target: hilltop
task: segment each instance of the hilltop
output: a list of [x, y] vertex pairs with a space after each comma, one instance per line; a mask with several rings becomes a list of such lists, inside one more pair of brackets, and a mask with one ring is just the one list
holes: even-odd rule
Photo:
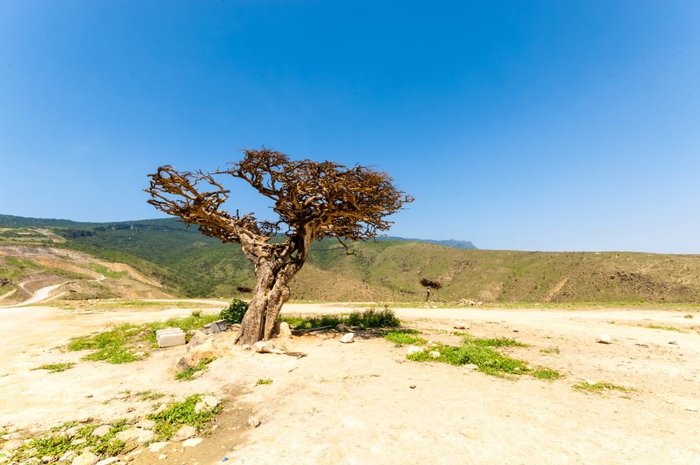
[[[432, 294], [431, 300], [451, 302], [468, 301], [497, 302], [599, 302], [604, 303], [675, 302], [700, 303], [700, 256], [638, 253], [544, 252], [494, 251], [450, 247], [429, 242], [396, 238], [385, 239], [351, 244], [355, 254], [349, 256], [338, 242], [326, 240], [315, 243], [308, 262], [292, 284], [294, 299], [330, 301], [423, 301], [426, 294], [419, 281], [423, 278], [439, 282], [443, 287]], [[236, 246], [203, 236], [194, 227], [188, 228], [173, 218], [113, 223], [82, 223], [63, 220], [48, 220], [0, 215], [0, 271], [0, 280], [11, 281], [0, 288], [0, 295], [18, 287], [17, 281], [28, 272], [19, 272], [16, 260], [27, 259], [17, 255], [17, 244], [32, 248], [34, 255], [59, 249], [80, 252], [85, 261], [98, 261], [103, 267], [110, 263], [127, 265], [150, 282], [149, 295], [159, 292], [190, 297], [214, 297], [249, 296], [248, 289], [254, 286], [253, 269]], [[102, 294], [113, 296], [121, 291], [111, 288]]]

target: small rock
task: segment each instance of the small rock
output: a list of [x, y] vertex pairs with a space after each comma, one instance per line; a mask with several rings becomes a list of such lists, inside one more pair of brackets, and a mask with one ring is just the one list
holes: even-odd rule
[[645, 348], [649, 348], [649, 345], [645, 343], [636, 343], [635, 345]]
[[13, 451], [18, 449], [23, 445], [23, 441], [19, 440], [20, 439], [14, 439], [16, 440], [11, 440], [5, 443], [2, 448], [1, 450], [4, 451]]
[[249, 417], [247, 422], [249, 426], [256, 428], [259, 426], [260, 426], [261, 422], [259, 418], [255, 416], [250, 416], [252, 417]]
[[188, 425], [184, 425], [173, 435], [172, 440], [175, 441], [180, 442], [195, 436], [197, 432], [195, 428]]
[[597, 342], [603, 344], [611, 344], [612, 342], [611, 337], [608, 335], [602, 335], [598, 337]]
[[280, 322], [279, 325], [278, 337], [281, 338], [291, 338], [292, 336], [291, 328], [287, 322]]
[[137, 428], [146, 429], [153, 429], [155, 426], [155, 422], [154, 420], [146, 419], [141, 419], [136, 425]]
[[118, 461], [118, 458], [116, 457], [110, 457], [99, 461], [96, 465], [111, 465]]
[[679, 344], [677, 340], [676, 342], [675, 340], [673, 341], [669, 341], [668, 344], [673, 345], [677, 345]]
[[252, 347], [253, 350], [258, 353], [279, 353], [280, 351], [275, 348], [274, 344], [268, 341], [259, 341], [254, 343]]
[[214, 408], [218, 407], [220, 403], [220, 399], [214, 396], [203, 396], [200, 401], [196, 404], [194, 409], [195, 413], [199, 413], [203, 411], [213, 410]]
[[158, 458], [159, 460], [163, 460], [167, 459], [167, 454], [161, 454]]
[[414, 384], [410, 385], [409, 386], [410, 389], [415, 389], [416, 387], [416, 385]]
[[208, 340], [208, 336], [205, 332], [200, 330], [195, 330], [190, 340], [187, 344], [187, 352], [191, 351], [195, 347], [202, 344]]
[[251, 350], [251, 345], [247, 344], [243, 344], [242, 346], [241, 344], [241, 349], [244, 350]]
[[137, 428], [130, 428], [116, 434], [116, 439], [128, 443], [131, 441], [135, 441], [142, 444], [151, 441], [154, 437], [154, 432], [150, 430]]
[[203, 439], [198, 437], [194, 437], [186, 440], [182, 442], [182, 446], [185, 447], [194, 447], [200, 444], [203, 440]]
[[683, 316], [685, 317], [684, 318], [688, 319], [692, 319], [695, 317], [691, 314], [687, 314]]
[[465, 325], [461, 323], [457, 322], [455, 322], [453, 326], [453, 329], [462, 330], [466, 329]]
[[83, 444], [87, 442], [88, 441], [84, 438], [79, 438], [72, 441], [71, 444], [75, 446]]
[[340, 338], [340, 342], [345, 344], [354, 342], [354, 338], [355, 334], [353, 333], [346, 333]]
[[344, 333], [349, 331], [349, 327], [346, 325], [342, 323], [339, 323], [335, 328], [338, 332], [342, 332]]
[[81, 454], [73, 459], [70, 465], [94, 465], [99, 461], [99, 457], [91, 452], [87, 451]]
[[92, 435], [98, 437], [102, 437], [109, 433], [110, 429], [111, 431], [111, 426], [109, 425], [102, 425], [98, 427], [92, 432]]
[[407, 356], [418, 353], [423, 352], [423, 348], [413, 345], [411, 345], [407, 348], [406, 353]]
[[67, 462], [71, 461], [77, 456], [76, 452], [70, 450], [66, 452], [59, 458], [59, 462]]
[[429, 354], [430, 357], [433, 358], [439, 358], [441, 354], [440, 353], [439, 351], [430, 351]]
[[478, 369], [478, 366], [474, 364], [465, 364], [463, 367], [468, 371], [474, 371]]
[[57, 457], [48, 455], [47, 456], [43, 456], [41, 459], [41, 462], [45, 464], [54, 463], [55, 463]]
[[148, 447], [149, 451], [153, 453], [157, 453], [158, 452], [164, 448], [170, 443], [166, 441], [164, 442], [155, 442], [149, 445]]

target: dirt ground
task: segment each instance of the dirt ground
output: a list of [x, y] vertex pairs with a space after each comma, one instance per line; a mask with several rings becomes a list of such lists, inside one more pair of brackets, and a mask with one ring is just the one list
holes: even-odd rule
[[[562, 380], [542, 381], [524, 375], [513, 380], [494, 377], [462, 367], [407, 361], [405, 349], [380, 338], [357, 338], [353, 344], [341, 344], [335, 334], [295, 337], [286, 343], [288, 349], [308, 354], [300, 359], [283, 355], [256, 354], [233, 347], [227, 356], [215, 360], [201, 377], [188, 382], [174, 382], [175, 362], [185, 351], [184, 346], [154, 351], [147, 360], [121, 365], [80, 361], [82, 354], [59, 349], [72, 337], [91, 333], [112, 323], [153, 321], [191, 313], [188, 308], [166, 308], [160, 310], [113, 310], [96, 312], [45, 307], [0, 308], [0, 426], [40, 431], [69, 420], [143, 417], [159, 402], [138, 400], [132, 393], [154, 391], [179, 399], [194, 393], [213, 393], [225, 399], [225, 407], [211, 436], [187, 451], [176, 445], [157, 453], [144, 452], [134, 457], [134, 464], [343, 464], [687, 464], [700, 464], [700, 333], [700, 314], [673, 311], [629, 310], [565, 311], [547, 310], [443, 309], [395, 309], [406, 326], [418, 329], [429, 339], [442, 342], [458, 342], [450, 333], [457, 322], [475, 336], [515, 338], [529, 347], [507, 349], [508, 353], [535, 366], [547, 366], [563, 373]], [[582, 381], [612, 383], [632, 388], [632, 392], [584, 393], [571, 387]], [[334, 313], [351, 310], [341, 305], [286, 305], [286, 313]], [[34, 369], [41, 364], [76, 361], [75, 367], [59, 374]], [[248, 427], [247, 420], [252, 414], [261, 420], [259, 428]], [[600, 335], [609, 335], [612, 344], [596, 343]], [[272, 385], [255, 385], [260, 378], [272, 378]], [[681, 331], [645, 327], [652, 325], [677, 328]]]

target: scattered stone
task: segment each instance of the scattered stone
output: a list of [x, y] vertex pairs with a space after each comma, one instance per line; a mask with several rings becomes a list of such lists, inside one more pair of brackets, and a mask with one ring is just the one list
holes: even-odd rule
[[414, 389], [417, 387], [415, 386], [417, 385], [413, 384], [409, 386], [410, 389]]
[[251, 350], [251, 345], [247, 344], [243, 344], [241, 347], [242, 350]]
[[691, 314], [687, 314], [683, 316], [685, 317], [684, 318], [688, 319], [692, 319], [695, 317]]
[[278, 337], [281, 338], [287, 339], [292, 337], [292, 332], [290, 327], [288, 323], [286, 322], [280, 322], [279, 324]]
[[153, 429], [155, 426], [155, 422], [154, 420], [146, 419], [141, 419], [136, 425], [137, 428], [146, 429]]
[[406, 353], [407, 356], [418, 353], [423, 352], [423, 348], [413, 345], [411, 345], [407, 348]]
[[189, 425], [184, 425], [173, 435], [172, 440], [174, 441], [181, 442], [192, 437], [196, 435], [197, 432], [195, 428]]
[[164, 328], [166, 329], [156, 330], [156, 339], [159, 347], [163, 348], [181, 345], [185, 345], [185, 334], [182, 329], [178, 328]]
[[465, 364], [464, 367], [467, 371], [474, 371], [478, 369], [478, 366], [474, 364]]
[[153, 453], [157, 453], [171, 443], [166, 441], [164, 442], [155, 442], [149, 445], [148, 447], [149, 451]]
[[194, 331], [190, 340], [187, 344], [187, 350], [190, 351], [194, 347], [204, 343], [209, 339], [206, 332], [199, 330]]
[[677, 345], [679, 344], [677, 340], [676, 342], [675, 340], [673, 341], [669, 341], [668, 344], [673, 345]]
[[182, 442], [182, 446], [185, 447], [194, 447], [200, 444], [203, 440], [203, 439], [198, 437], [194, 437], [186, 440]]
[[59, 462], [68, 462], [73, 460], [77, 455], [75, 451], [70, 450], [66, 452], [59, 458]]
[[256, 428], [259, 426], [260, 426], [261, 422], [259, 418], [255, 416], [250, 416], [252, 417], [249, 417], [247, 422], [249, 426]]
[[116, 457], [110, 457], [99, 461], [96, 465], [111, 465], [118, 461], [118, 458]]
[[165, 454], [161, 454], [158, 458], [159, 460], [163, 460], [167, 459], [167, 455]]
[[73, 459], [70, 465], [94, 465], [99, 461], [99, 457], [91, 452], [87, 451], [81, 454]]
[[274, 346], [275, 345], [268, 341], [259, 341], [254, 343], [252, 347], [253, 350], [258, 353], [280, 353], [281, 351]]
[[635, 345], [645, 348], [649, 348], [649, 345], [645, 343], [636, 343]]
[[354, 338], [355, 334], [353, 333], [346, 333], [340, 338], [340, 342], [345, 344], [354, 342]]
[[461, 323], [457, 322], [455, 322], [453, 326], [453, 329], [462, 330], [466, 329], [465, 325]]
[[437, 351], [430, 351], [429, 354], [430, 357], [433, 358], [439, 358], [441, 354]]
[[147, 429], [135, 428], [130, 428], [116, 434], [116, 439], [128, 444], [131, 440], [141, 444], [149, 442], [153, 439], [155, 435], [153, 431]]
[[349, 327], [346, 325], [342, 323], [339, 323], [336, 327], [335, 329], [339, 332], [343, 332], [344, 333], [349, 331]]
[[1, 450], [4, 451], [13, 451], [18, 449], [23, 445], [23, 441], [19, 440], [20, 439], [14, 439], [16, 440], [11, 440], [5, 443], [2, 448]]
[[611, 338], [609, 335], [605, 335], [605, 334], [598, 337], [597, 342], [603, 344], [611, 344], [612, 342]]
[[92, 432], [92, 435], [98, 437], [102, 437], [109, 433], [110, 429], [111, 431], [111, 426], [109, 425], [102, 425], [98, 427]]
[[177, 367], [180, 369], [185, 369], [195, 367], [203, 360], [212, 359], [217, 358], [222, 355], [223, 351], [215, 346], [213, 340], [207, 339], [206, 341], [194, 346], [188, 346], [186, 355], [178, 360]]
[[195, 413], [199, 413], [203, 411], [207, 411], [212, 410], [219, 406], [220, 403], [220, 399], [214, 396], [203, 396], [200, 401], [196, 404], [194, 409]]
[[47, 455], [48, 456], [44, 456], [41, 458], [41, 462], [44, 464], [55, 463], [56, 459], [56, 457], [55, 456]]
[[84, 438], [79, 438], [72, 441], [71, 444], [75, 446], [83, 444], [87, 442], [88, 441]]

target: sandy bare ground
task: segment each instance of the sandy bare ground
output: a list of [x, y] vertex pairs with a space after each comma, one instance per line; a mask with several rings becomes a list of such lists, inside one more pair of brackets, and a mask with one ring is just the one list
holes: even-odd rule
[[[700, 314], [688, 319], [680, 312], [634, 310], [598, 311], [440, 309], [396, 309], [397, 316], [435, 341], [458, 342], [449, 332], [458, 320], [475, 336], [516, 338], [530, 347], [509, 349], [511, 356], [561, 371], [565, 378], [549, 382], [524, 376], [513, 380], [493, 377], [464, 368], [433, 363], [421, 364], [405, 360], [405, 350], [379, 338], [361, 338], [352, 344], [342, 344], [332, 335], [298, 337], [286, 342], [288, 349], [307, 352], [307, 358], [254, 354], [233, 347], [228, 355], [216, 360], [201, 377], [189, 382], [174, 382], [175, 360], [184, 352], [183, 346], [154, 352], [147, 360], [124, 365], [80, 361], [81, 353], [64, 353], [58, 348], [74, 336], [90, 333], [110, 323], [150, 321], [191, 313], [186, 309], [93, 312], [61, 310], [47, 307], [0, 308], [0, 384], [0, 424], [40, 430], [68, 420], [92, 417], [105, 419], [146, 415], [157, 401], [138, 401], [123, 392], [156, 391], [178, 399], [192, 393], [211, 392], [228, 399], [213, 436], [186, 452], [174, 445], [166, 450], [167, 460], [145, 452], [135, 458], [135, 463], [209, 464], [220, 463], [247, 464], [628, 464], [700, 464], [700, 350]], [[629, 393], [586, 394], [571, 387], [582, 380], [610, 382], [635, 389]], [[348, 311], [340, 305], [287, 305], [286, 313]], [[59, 361], [75, 361], [76, 367], [54, 375], [33, 367]], [[257, 415], [263, 423], [257, 429], [244, 426], [249, 414]], [[595, 343], [602, 333], [612, 337], [612, 345]], [[678, 327], [682, 332], [643, 327], [651, 325]], [[273, 378], [272, 385], [255, 386], [259, 378]]]

